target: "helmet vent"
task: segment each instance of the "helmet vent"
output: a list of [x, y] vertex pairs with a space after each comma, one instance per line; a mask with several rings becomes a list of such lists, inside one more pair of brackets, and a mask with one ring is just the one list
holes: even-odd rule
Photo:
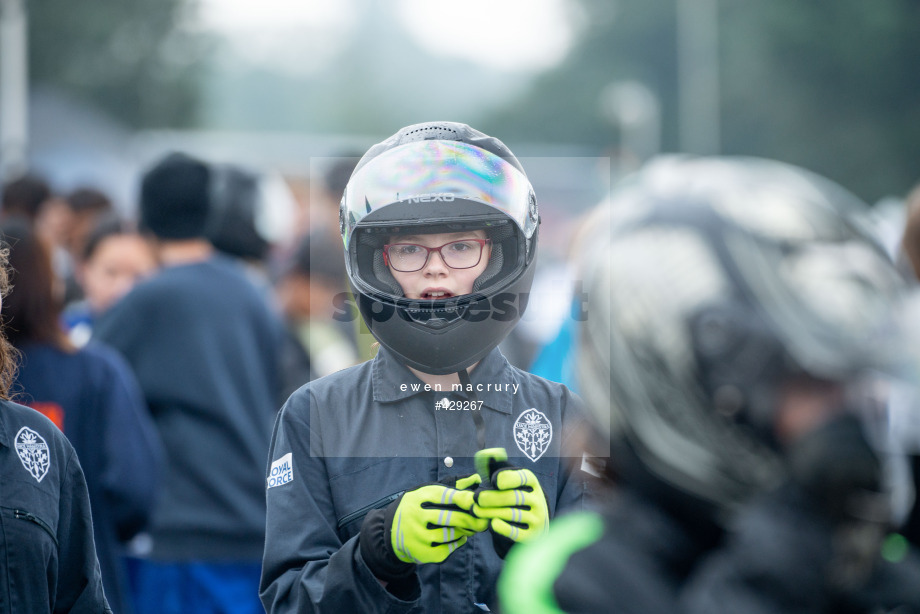
[[434, 124], [421, 127], [401, 133], [397, 139], [397, 144], [402, 145], [408, 143], [427, 140], [441, 140], [458, 141], [462, 140], [459, 133], [454, 129], [446, 126]]

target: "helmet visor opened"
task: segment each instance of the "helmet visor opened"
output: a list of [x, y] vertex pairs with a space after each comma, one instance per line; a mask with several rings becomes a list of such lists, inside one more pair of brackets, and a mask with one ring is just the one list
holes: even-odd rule
[[[380, 154], [357, 171], [351, 179], [343, 199], [341, 224], [346, 249], [350, 249], [356, 226], [395, 229], [404, 226], [419, 227], [451, 224], [478, 223], [480, 227], [488, 226], [490, 221], [512, 220], [526, 239], [532, 238], [537, 226], [536, 203], [531, 185], [524, 173], [500, 157], [478, 147], [461, 142], [431, 140], [407, 143]], [[460, 207], [457, 203], [478, 204], [482, 206]]]

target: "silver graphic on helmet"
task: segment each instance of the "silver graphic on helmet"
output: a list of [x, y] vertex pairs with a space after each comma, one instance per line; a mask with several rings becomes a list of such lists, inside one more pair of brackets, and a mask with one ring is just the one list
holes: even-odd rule
[[655, 478], [716, 506], [727, 507], [784, 478], [785, 467], [777, 436], [784, 426], [777, 422], [780, 388], [798, 377], [839, 387], [847, 409], [857, 408], [870, 431], [883, 420], [884, 404], [877, 401], [879, 374], [898, 374], [905, 352], [895, 315], [906, 289], [884, 251], [854, 218], [865, 206], [834, 183], [797, 168], [769, 160], [671, 157], [654, 161], [614, 191], [595, 241], [584, 246], [583, 277], [591, 314], [581, 331], [579, 365], [581, 391], [601, 430], [614, 441], [626, 441], [638, 460]]

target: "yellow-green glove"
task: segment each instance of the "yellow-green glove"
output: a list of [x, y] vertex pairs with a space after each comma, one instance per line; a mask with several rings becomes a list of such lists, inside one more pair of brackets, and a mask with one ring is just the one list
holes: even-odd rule
[[478, 473], [471, 474], [472, 475], [456, 479], [454, 482], [452, 478], [446, 479], [446, 485], [451, 486], [451, 482], [453, 481], [453, 487], [457, 490], [467, 490], [473, 492], [480, 486], [482, 479]]
[[482, 473], [487, 472], [488, 479], [483, 475], [484, 486], [477, 493], [472, 511], [477, 517], [489, 519], [489, 526], [493, 534], [493, 542], [497, 553], [503, 558], [513, 543], [527, 541], [546, 532], [549, 524], [549, 510], [547, 500], [536, 476], [528, 469], [510, 467], [504, 449], [481, 450], [476, 456], [477, 469]]
[[480, 481], [478, 475], [455, 480], [455, 484], [459, 489], [440, 484], [429, 484], [404, 493], [401, 497], [383, 509], [370, 512], [363, 521], [359, 540], [361, 554], [371, 571], [381, 580], [394, 581], [412, 573], [415, 563], [441, 563], [454, 551], [465, 544], [468, 536], [488, 529], [488, 520], [475, 517], [471, 512], [474, 502], [474, 490]]
[[474, 503], [474, 492], [466, 490], [458, 490], [440, 485], [428, 485], [404, 494], [399, 501], [391, 524], [391, 545], [396, 555], [401, 561], [415, 563], [440, 563], [455, 550], [466, 543], [467, 537], [488, 527], [488, 522], [471, 514]]

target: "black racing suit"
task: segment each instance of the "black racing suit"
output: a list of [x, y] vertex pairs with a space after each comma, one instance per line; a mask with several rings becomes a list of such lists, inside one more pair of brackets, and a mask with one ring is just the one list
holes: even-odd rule
[[[897, 563], [884, 561], [878, 553], [864, 577], [852, 573], [846, 581], [841, 527], [827, 520], [801, 489], [789, 483], [744, 505], [727, 530], [720, 528], [698, 502], [676, 492], [665, 495], [666, 487], [651, 488], [629, 483], [621, 485], [597, 513], [579, 515], [552, 526], [546, 543], [529, 544], [508, 556], [507, 575], [499, 581], [503, 614], [524, 614], [536, 599], [547, 612], [709, 614], [808, 614], [897, 612], [901, 614], [920, 612], [920, 558], [909, 552]], [[540, 577], [543, 569], [556, 565], [562, 570], [536, 584], [519, 579]]]
[[56, 426], [38, 412], [7, 401], [0, 401], [0, 614], [38, 614], [49, 613], [96, 614], [111, 613], [105, 598], [94, 544], [89, 498], [84, 475], [72, 446]]
[[586, 486], [579, 470], [570, 473], [563, 440], [584, 419], [578, 399], [565, 387], [512, 367], [496, 348], [469, 374], [478, 402], [471, 410], [468, 391], [428, 390], [388, 351], [382, 348], [374, 360], [314, 381], [295, 393], [281, 411], [276, 422], [267, 477], [268, 519], [261, 594], [265, 610], [273, 614], [362, 612], [443, 614], [487, 611], [494, 595], [495, 581], [503, 565], [487, 532], [475, 535], [441, 564], [419, 565], [413, 577], [418, 593], [405, 600], [384, 589], [371, 572], [360, 553], [359, 532], [365, 515], [390, 503], [406, 491], [424, 484], [475, 474], [473, 457], [478, 448], [474, 413], [480, 412], [485, 428], [485, 447], [505, 447], [513, 465], [532, 469], [547, 497], [551, 517], [559, 510], [581, 508]]

